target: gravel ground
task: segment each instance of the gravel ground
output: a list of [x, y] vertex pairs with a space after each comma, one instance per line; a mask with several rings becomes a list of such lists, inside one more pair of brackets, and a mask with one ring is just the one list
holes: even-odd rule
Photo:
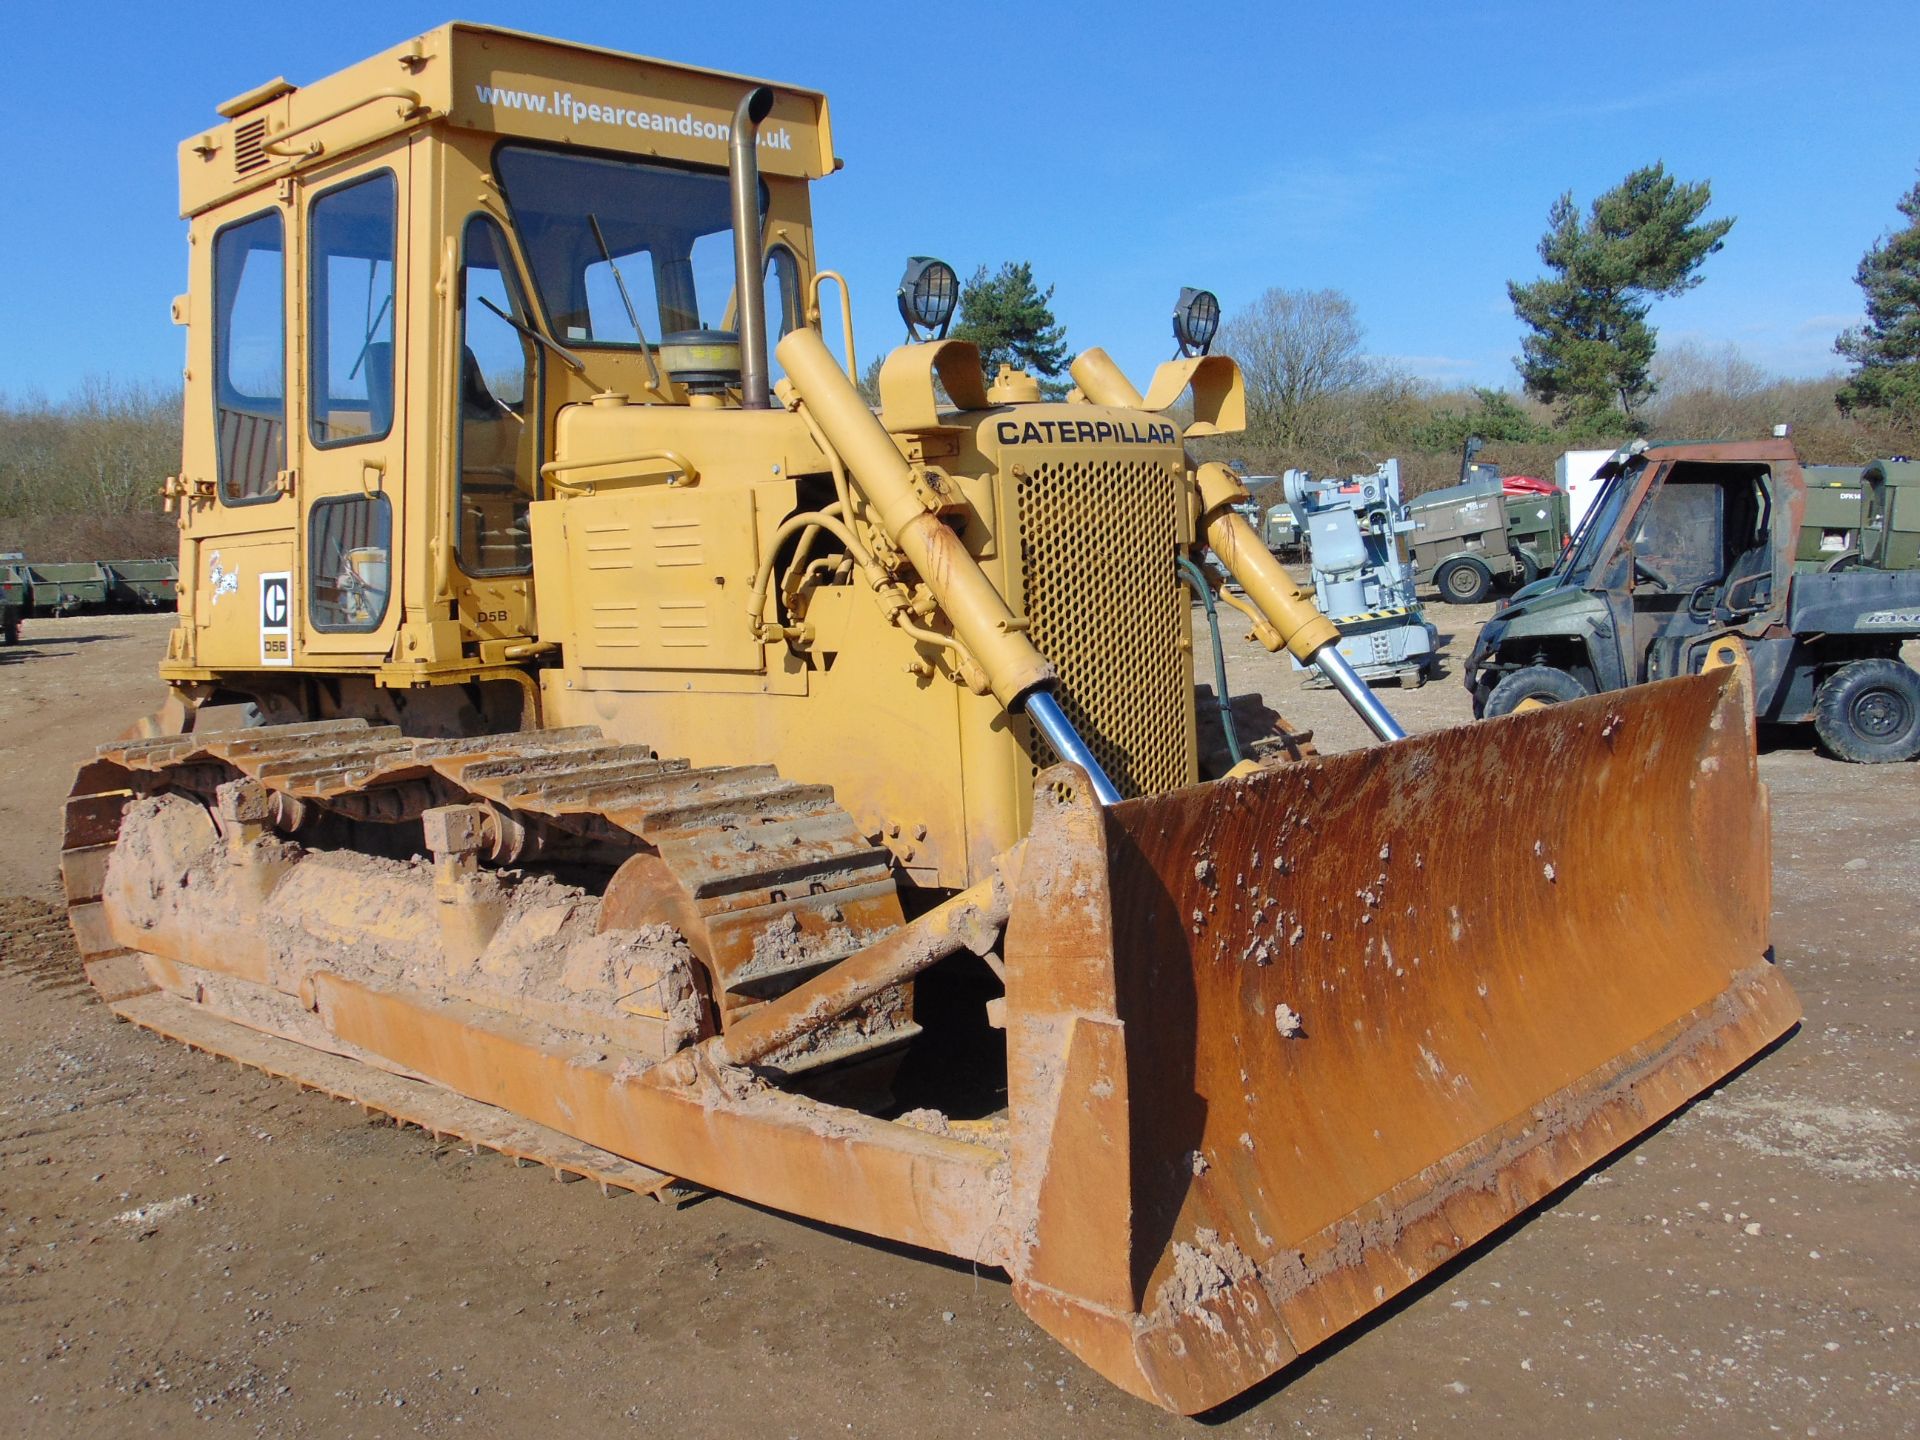
[[[362, 1118], [359, 1111], [117, 1025], [77, 979], [56, 902], [57, 809], [73, 760], [153, 706], [164, 617], [30, 621], [27, 644], [0, 657], [0, 1014], [0, 1406], [18, 1435], [516, 1435], [592, 1428], [593, 1433], [1141, 1436], [1203, 1431], [1256, 1436], [1904, 1436], [1920, 1432], [1920, 1139], [1914, 969], [1920, 958], [1920, 769], [1841, 766], [1793, 739], [1762, 756], [1775, 821], [1774, 942], [1808, 1015], [1796, 1035], [1534, 1215], [1284, 1376], [1203, 1422], [1177, 1420], [1124, 1397], [1075, 1362], [1017, 1312], [1003, 1280], [714, 1197], [678, 1211], [572, 1184]], [[1258, 689], [1329, 750], [1363, 739], [1335, 696], [1300, 689], [1284, 663], [1230, 640], [1235, 689]], [[1424, 689], [1381, 694], [1414, 729], [1462, 722], [1467, 699], [1453, 671]], [[1487, 610], [1434, 606], [1457, 658]]]

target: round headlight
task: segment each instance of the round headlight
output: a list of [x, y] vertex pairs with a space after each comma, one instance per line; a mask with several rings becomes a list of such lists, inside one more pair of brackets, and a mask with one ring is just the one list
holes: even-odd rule
[[1173, 332], [1183, 352], [1206, 355], [1217, 332], [1220, 321], [1220, 305], [1213, 292], [1189, 288], [1181, 289], [1173, 315]]
[[898, 290], [899, 311], [911, 331], [924, 329], [935, 331], [943, 338], [957, 303], [959, 287], [955, 271], [943, 261], [928, 257], [911, 257]]

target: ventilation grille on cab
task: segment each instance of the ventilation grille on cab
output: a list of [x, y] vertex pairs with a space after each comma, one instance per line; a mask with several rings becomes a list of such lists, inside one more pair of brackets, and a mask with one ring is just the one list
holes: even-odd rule
[[244, 175], [269, 165], [271, 157], [264, 150], [267, 119], [263, 117], [234, 127], [234, 167], [237, 175]]

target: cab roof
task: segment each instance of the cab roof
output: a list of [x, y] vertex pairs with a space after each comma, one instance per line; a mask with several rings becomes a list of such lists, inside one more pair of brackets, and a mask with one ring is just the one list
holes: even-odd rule
[[[277, 77], [217, 107], [223, 121], [180, 145], [181, 209], [185, 217], [400, 132], [435, 125], [724, 169], [733, 110], [750, 87], [769, 82], [495, 27], [453, 21], [306, 86]], [[760, 132], [759, 163], [762, 174], [817, 179], [836, 170], [826, 98], [821, 92], [774, 84], [775, 104]]]

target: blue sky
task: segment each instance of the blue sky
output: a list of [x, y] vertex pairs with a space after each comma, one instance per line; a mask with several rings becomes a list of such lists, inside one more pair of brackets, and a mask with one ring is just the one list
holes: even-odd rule
[[[1860, 313], [1852, 271], [1920, 167], [1920, 92], [1899, 77], [1920, 49], [1920, 4], [1708, 3], [1225, 5], [757, 5], [472, 4], [463, 17], [821, 88], [830, 96], [844, 170], [815, 189], [822, 257], [852, 278], [863, 354], [900, 338], [890, 296], [907, 254], [939, 254], [963, 273], [1010, 258], [1031, 260], [1076, 348], [1101, 343], [1141, 379], [1168, 352], [1171, 300], [1183, 283], [1215, 289], [1229, 314], [1267, 286], [1342, 288], [1355, 299], [1373, 352], [1433, 380], [1513, 386], [1519, 334], [1503, 285], [1538, 272], [1535, 248], [1552, 198], [1569, 188], [1583, 201], [1647, 161], [1713, 184], [1713, 210], [1739, 220], [1698, 291], [1654, 309], [1663, 339], [1734, 345], [1769, 370], [1801, 376], [1836, 369], [1831, 337]], [[168, 299], [184, 287], [184, 227], [177, 217], [175, 144], [212, 121], [215, 104], [276, 74], [308, 82], [451, 17], [440, 3], [178, 4], [10, 7], [0, 118], [9, 213], [0, 234], [0, 392], [63, 395], [88, 375], [167, 381], [182, 363], [182, 335], [167, 322]]]

